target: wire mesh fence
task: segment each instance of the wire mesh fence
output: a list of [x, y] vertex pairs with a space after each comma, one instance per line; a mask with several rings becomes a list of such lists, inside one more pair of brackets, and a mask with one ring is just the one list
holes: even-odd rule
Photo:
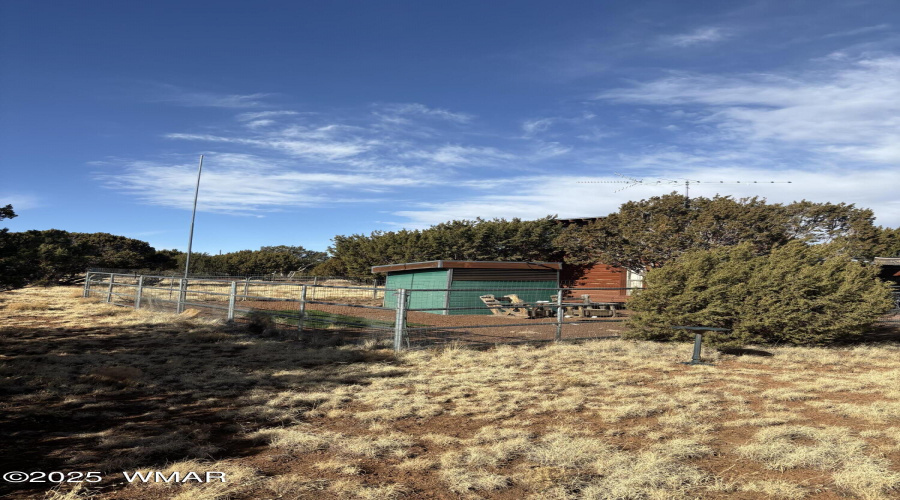
[[[298, 281], [269, 281], [252, 277], [189, 277], [88, 272], [85, 279], [84, 297], [95, 297], [114, 305], [172, 311], [178, 313], [190, 310], [202, 315], [251, 324], [264, 317], [276, 329], [295, 332], [300, 340], [332, 336], [349, 343], [371, 342], [397, 349], [420, 348], [449, 343], [466, 344], [507, 344], [592, 339], [617, 337], [624, 331], [630, 314], [627, 305], [639, 288], [532, 288], [512, 282], [476, 287], [468, 284], [444, 289], [393, 289], [377, 284], [354, 286], [350, 280], [332, 279], [329, 285]], [[879, 325], [892, 325], [900, 322], [899, 306], [879, 321]]]
[[385, 288], [377, 285], [362, 286], [309, 285], [301, 281], [265, 281], [251, 277], [229, 277], [234, 279], [193, 276], [189, 278], [170, 276], [88, 272], [86, 276], [83, 296], [94, 297], [114, 305], [181, 313], [191, 310], [202, 316], [243, 323], [259, 323], [283, 331], [296, 331], [300, 340], [328, 334], [340, 337], [341, 342], [359, 343], [369, 341], [391, 344], [394, 333], [394, 312], [382, 310], [379, 318], [357, 314], [360, 309], [384, 309], [370, 305], [384, 303]]
[[491, 288], [457, 287], [448, 289], [408, 290], [408, 302], [406, 311], [407, 333], [406, 343], [410, 347], [431, 345], [450, 342], [468, 344], [500, 344], [576, 340], [616, 337], [622, 332], [628, 314], [626, 305], [632, 294], [631, 288], [539, 288], [517, 287], [515, 282], [494, 284]]
[[326, 285], [302, 281], [269, 281], [254, 277], [164, 276], [89, 271], [85, 277], [84, 296], [98, 298], [113, 305], [169, 311], [179, 313], [192, 310], [201, 315], [248, 323], [261, 316], [268, 317], [275, 328], [296, 331], [299, 339], [318, 333], [338, 333], [345, 342], [373, 342], [392, 345], [397, 349], [425, 347], [451, 342], [471, 344], [490, 344], [582, 339], [617, 336], [627, 315], [624, 306], [631, 293], [629, 289], [550, 288], [521, 290], [512, 282], [488, 289], [473, 288], [412, 290], [390, 289], [378, 284], [354, 286], [351, 281], [332, 278]]

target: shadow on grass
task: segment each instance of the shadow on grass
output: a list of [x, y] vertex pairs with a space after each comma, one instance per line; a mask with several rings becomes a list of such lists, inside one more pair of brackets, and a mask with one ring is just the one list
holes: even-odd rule
[[[319, 404], [315, 396], [304, 398], [304, 394], [325, 393], [348, 385], [365, 385], [375, 378], [402, 375], [406, 370], [395, 365], [392, 353], [354, 348], [312, 348], [295, 340], [250, 337], [243, 328], [216, 326], [188, 327], [175, 324], [170, 327], [0, 328], [0, 399], [3, 409], [0, 418], [0, 468], [4, 471], [104, 471], [106, 477], [140, 467], [152, 467], [190, 458], [215, 460], [251, 455], [261, 451], [261, 445], [243, 437], [258, 428], [303, 421], [305, 412]], [[32, 486], [45, 489], [53, 484], [12, 485], [0, 482], [0, 495]]]

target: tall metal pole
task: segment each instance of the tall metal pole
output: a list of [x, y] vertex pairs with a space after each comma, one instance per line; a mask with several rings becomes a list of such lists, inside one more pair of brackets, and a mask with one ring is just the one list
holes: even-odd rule
[[198, 171], [193, 208], [190, 229], [189, 242], [186, 259], [184, 278], [188, 279], [190, 261], [191, 255], [194, 226], [199, 190], [203, 161], [203, 156], [201, 153], [200, 158]]

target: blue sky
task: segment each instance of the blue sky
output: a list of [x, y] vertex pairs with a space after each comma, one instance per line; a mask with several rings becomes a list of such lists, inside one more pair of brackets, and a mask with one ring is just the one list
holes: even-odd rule
[[[900, 9], [895, 1], [792, 2], [648, 1], [618, 2], [428, 1], [231, 2], [7, 1], [0, 4], [0, 204], [12, 203], [20, 217], [3, 223], [14, 231], [55, 228], [83, 232], [103, 231], [147, 240], [156, 247], [185, 249], [198, 156], [206, 155], [193, 249], [214, 253], [285, 243], [324, 251], [333, 235], [421, 227], [452, 219], [486, 217], [596, 216], [614, 212], [621, 203], [681, 189], [671, 185], [579, 184], [586, 180], [658, 179], [744, 182], [692, 186], [691, 194], [760, 195], [776, 203], [802, 199], [848, 203], [874, 209], [879, 225], [900, 227]], [[754, 181], [792, 181], [788, 184], [745, 184]]]

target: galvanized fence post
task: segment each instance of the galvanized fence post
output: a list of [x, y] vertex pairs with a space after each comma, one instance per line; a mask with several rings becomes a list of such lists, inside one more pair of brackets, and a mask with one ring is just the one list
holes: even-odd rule
[[85, 297], [86, 298], [90, 296], [90, 285], [91, 273], [92, 272], [88, 271], [86, 273], [85, 284], [83, 293], [83, 297]]
[[300, 299], [298, 321], [298, 335], [303, 331], [304, 325], [306, 312], [306, 305], [307, 285], [303, 284], [305, 285], [301, 285]]
[[397, 307], [394, 332], [394, 351], [399, 353], [402, 349], [402, 343], [406, 328], [407, 310], [406, 312], [407, 293], [407, 289], [397, 289]]
[[178, 302], [176, 308], [176, 313], [180, 314], [184, 311], [184, 307], [186, 299], [187, 282], [187, 278], [180, 278]]
[[111, 273], [110, 274], [110, 282], [108, 288], [106, 300], [107, 303], [111, 303], [113, 287], [114, 287], [114, 281], [115, 275]]
[[138, 279], [138, 283], [136, 288], [134, 304], [134, 309], [138, 310], [141, 306], [142, 292], [144, 280], [144, 276], [140, 275]]
[[249, 275], [245, 280], [243, 292], [242, 302], [247, 300], [247, 296], [249, 293], [250, 279]]
[[564, 309], [562, 305], [563, 295], [562, 289], [559, 289], [557, 293], [557, 323], [556, 327], [555, 340], [557, 341], [561, 340], [562, 331], [563, 325], [564, 313]]
[[228, 304], [227, 321], [231, 322], [234, 320], [235, 306], [235, 302], [237, 290], [237, 282], [232, 280], [230, 287], [229, 299]]

